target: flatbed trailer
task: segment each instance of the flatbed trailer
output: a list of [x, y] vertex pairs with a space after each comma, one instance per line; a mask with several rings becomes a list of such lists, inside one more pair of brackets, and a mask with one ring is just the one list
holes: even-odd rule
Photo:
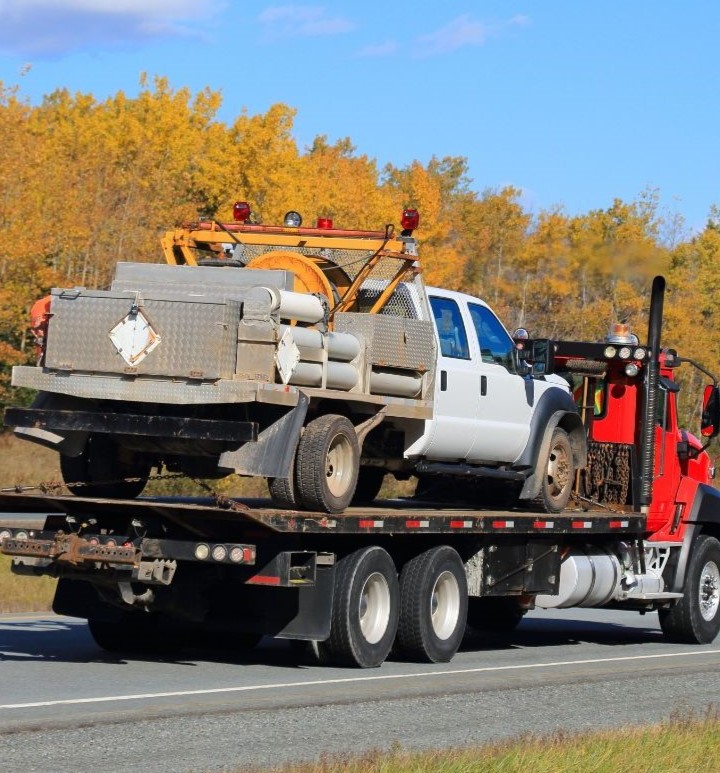
[[[320, 512], [307, 508], [278, 509], [265, 500], [159, 498], [105, 499], [77, 496], [56, 496], [9, 493], [0, 498], [0, 512], [47, 512], [43, 529], [0, 528], [0, 552], [12, 556], [15, 573], [58, 577], [54, 611], [87, 619], [95, 642], [109, 651], [166, 652], [205, 636], [236, 648], [252, 647], [264, 635], [316, 643], [321, 660], [349, 666], [378, 667], [392, 651], [413, 661], [450, 661], [459, 647], [466, 627], [511, 630], [530, 608], [591, 607], [657, 612], [664, 635], [674, 641], [709, 643], [720, 633], [720, 493], [712, 484], [715, 469], [705, 447], [720, 430], [720, 390], [717, 379], [697, 364], [660, 345], [664, 279], [654, 280], [647, 345], [624, 332], [602, 343], [544, 342], [552, 350], [542, 363], [569, 380], [589, 445], [587, 465], [572, 476], [572, 498], [567, 506], [550, 512], [538, 501], [522, 501], [512, 485], [494, 489], [468, 464], [416, 467], [422, 485], [414, 498]], [[676, 369], [687, 361], [712, 378], [704, 391], [700, 429], [705, 444], [678, 425]], [[549, 444], [547, 478], [571, 464], [568, 446]], [[332, 447], [323, 451], [320, 469], [331, 478], [337, 461]], [[492, 494], [511, 505], [501, 508], [475, 506]], [[538, 342], [517, 342], [536, 354]]]

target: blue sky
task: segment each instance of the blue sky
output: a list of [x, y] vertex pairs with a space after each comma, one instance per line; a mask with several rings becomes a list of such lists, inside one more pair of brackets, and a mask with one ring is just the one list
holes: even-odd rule
[[332, 141], [349, 136], [359, 152], [399, 166], [449, 155], [467, 157], [473, 187], [479, 191], [511, 184], [523, 190], [523, 204], [534, 212], [559, 205], [572, 214], [610, 206], [615, 197], [632, 201], [646, 188], [659, 189], [663, 211], [684, 215], [689, 231], [703, 227], [711, 205], [720, 203], [720, 7], [716, 0], [523, 0], [455, 0], [407, 3], [375, 2], [300, 3], [226, 0], [0, 0], [0, 80], [15, 85], [34, 103], [59, 86], [103, 98], [121, 89], [136, 94], [141, 73], [168, 76], [172, 87], [211, 88], [224, 94], [221, 118], [231, 123], [243, 108], [253, 115], [280, 101], [298, 109], [294, 133], [301, 148], [323, 133]]

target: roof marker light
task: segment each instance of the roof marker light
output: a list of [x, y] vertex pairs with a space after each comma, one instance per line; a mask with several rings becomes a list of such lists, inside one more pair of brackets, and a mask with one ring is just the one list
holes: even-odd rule
[[317, 218], [317, 223], [316, 227], [319, 229], [333, 229], [333, 220], [330, 218], [322, 217]]
[[249, 220], [251, 212], [248, 202], [236, 201], [233, 206], [233, 219], [237, 222], [245, 223]]
[[413, 230], [419, 227], [419, 211], [413, 208], [403, 209], [401, 220], [401, 225], [403, 230], [402, 235], [406, 236], [410, 236]]

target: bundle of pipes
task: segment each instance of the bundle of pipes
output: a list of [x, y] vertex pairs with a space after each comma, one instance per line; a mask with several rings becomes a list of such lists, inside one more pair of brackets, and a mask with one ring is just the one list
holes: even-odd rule
[[[325, 368], [325, 388], [348, 391], [356, 387], [360, 380], [363, 362], [356, 362], [362, 350], [362, 342], [354, 335], [349, 333], [331, 332], [325, 334], [318, 330], [282, 324], [277, 336], [280, 340], [289, 333], [299, 353], [299, 360], [292, 370], [288, 383], [298, 386], [319, 387], [323, 386], [323, 368]], [[370, 393], [406, 397], [417, 397], [422, 388], [422, 374], [373, 365], [370, 372], [369, 387]], [[323, 318], [322, 302], [315, 296], [285, 291], [269, 290], [276, 299], [274, 308], [282, 319], [294, 319], [301, 322], [316, 323]]]

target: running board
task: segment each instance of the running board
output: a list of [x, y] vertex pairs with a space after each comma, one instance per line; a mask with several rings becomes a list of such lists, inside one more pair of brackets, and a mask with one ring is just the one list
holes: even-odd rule
[[630, 601], [636, 600], [645, 601], [660, 601], [680, 599], [685, 595], [683, 593], [667, 592], [654, 592], [656, 593], [629, 594], [625, 600]]
[[415, 473], [422, 475], [442, 475], [458, 477], [483, 478], [490, 478], [521, 483], [525, 481], [531, 473], [530, 469], [523, 471], [501, 469], [465, 464], [433, 462], [420, 461], [415, 468]]

